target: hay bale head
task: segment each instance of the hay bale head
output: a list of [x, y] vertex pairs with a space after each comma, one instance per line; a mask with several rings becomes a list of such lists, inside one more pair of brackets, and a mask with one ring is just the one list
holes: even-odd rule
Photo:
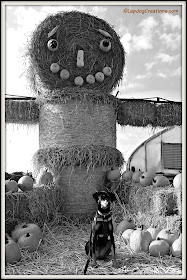
[[31, 83], [36, 91], [44, 92], [50, 95], [51, 91], [59, 89], [63, 91], [71, 91], [83, 88], [88, 91], [97, 90], [102, 93], [111, 92], [119, 83], [122, 78], [125, 59], [124, 50], [119, 37], [112, 27], [108, 23], [101, 19], [86, 13], [75, 11], [69, 12], [61, 12], [54, 15], [50, 15], [42, 22], [38, 26], [32, 35], [28, 49], [28, 53], [30, 61], [29, 76]]
[[39, 122], [40, 126], [39, 135], [39, 144], [40, 148], [45, 148], [59, 146], [57, 147], [65, 148], [77, 145], [81, 145], [88, 146], [93, 144], [96, 145], [104, 145], [114, 147], [116, 147], [116, 126], [115, 109], [112, 105], [108, 104], [97, 103], [89, 102], [83, 102], [72, 99], [65, 103], [56, 104], [50, 103], [43, 104], [40, 109], [40, 115]]

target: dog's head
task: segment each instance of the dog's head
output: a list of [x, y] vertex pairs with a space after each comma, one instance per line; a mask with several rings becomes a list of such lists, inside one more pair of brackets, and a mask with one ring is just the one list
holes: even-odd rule
[[115, 199], [115, 194], [111, 192], [101, 191], [99, 192], [97, 192], [93, 194], [93, 197], [95, 201], [96, 201], [98, 205], [98, 209], [101, 210], [105, 211], [106, 210], [110, 209], [110, 205]]

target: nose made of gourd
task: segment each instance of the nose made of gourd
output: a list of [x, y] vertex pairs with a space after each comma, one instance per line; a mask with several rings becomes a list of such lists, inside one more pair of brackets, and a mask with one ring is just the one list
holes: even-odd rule
[[77, 51], [77, 59], [76, 63], [77, 67], [80, 67], [78, 68], [84, 67], [84, 50], [80, 49]]

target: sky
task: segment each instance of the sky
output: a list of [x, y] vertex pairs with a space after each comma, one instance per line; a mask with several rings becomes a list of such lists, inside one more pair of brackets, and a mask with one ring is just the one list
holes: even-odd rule
[[[34, 6], [32, 2], [20, 1], [24, 4], [6, 4], [5, 9], [5, 95], [34, 96], [29, 87], [25, 76], [26, 65], [24, 56], [28, 40], [30, 35], [37, 26], [47, 15], [61, 11], [67, 11], [76, 10], [90, 13], [105, 20], [111, 24], [120, 37], [126, 53], [126, 61], [124, 71], [123, 79], [119, 87], [114, 90], [114, 94], [119, 91], [118, 98], [151, 98], [158, 97], [175, 101], [182, 101], [182, 20], [182, 12], [180, 2], [173, 2], [179, 5], [169, 5], [165, 1], [166, 5], [151, 5], [151, 1], [138, 6], [133, 5], [133, 0], [131, 5], [118, 5], [117, 2], [108, 2], [112, 5], [100, 5], [102, 1], [97, 1], [92, 5], [79, 5], [82, 1], [75, 1], [76, 5], [72, 5], [70, 1], [66, 1], [70, 5], [48, 5], [43, 2], [36, 1]], [[117, 125], [117, 147], [123, 154], [126, 159], [137, 145], [138, 145], [160, 129], [153, 130], [151, 127], [143, 128], [128, 127], [123, 128]], [[15, 147], [18, 143], [12, 140], [9, 132], [7, 135], [6, 141], [7, 147], [7, 154], [11, 154]]]

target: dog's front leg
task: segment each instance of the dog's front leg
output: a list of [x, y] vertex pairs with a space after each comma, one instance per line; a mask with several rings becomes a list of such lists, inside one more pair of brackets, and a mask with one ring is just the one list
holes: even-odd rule
[[111, 223], [109, 226], [109, 232], [111, 243], [111, 250], [113, 262], [113, 267], [117, 268], [116, 254], [115, 251], [115, 245], [113, 233], [113, 227]]
[[92, 264], [95, 268], [97, 266], [96, 261], [96, 234], [94, 231], [93, 236], [93, 250], [92, 254], [93, 264]]

